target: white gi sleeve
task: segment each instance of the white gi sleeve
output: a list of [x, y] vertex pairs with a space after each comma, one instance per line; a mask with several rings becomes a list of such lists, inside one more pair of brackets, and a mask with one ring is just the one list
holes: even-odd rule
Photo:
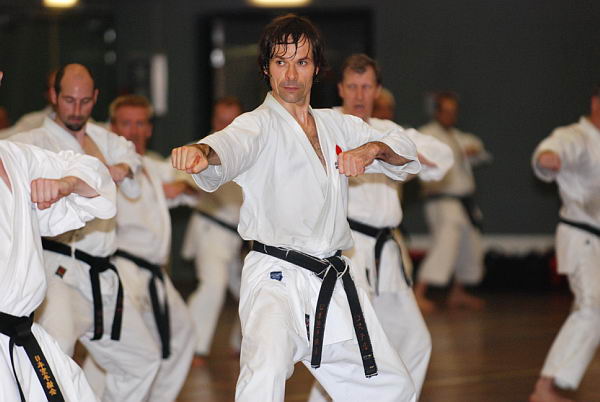
[[422, 134], [414, 129], [408, 129], [404, 131], [408, 137], [415, 143], [418, 153], [422, 155], [430, 161], [437, 165], [434, 167], [425, 165], [421, 165], [422, 169], [419, 175], [419, 179], [426, 181], [438, 181], [442, 179], [454, 163], [454, 158], [452, 150], [449, 146], [436, 138], [432, 136]]
[[258, 158], [263, 145], [263, 139], [258, 118], [247, 113], [237, 117], [226, 129], [210, 135], [198, 142], [202, 144], [207, 144], [216, 152], [222, 165], [211, 165], [201, 173], [193, 175], [194, 179], [200, 188], [208, 192], [213, 192], [225, 183], [232, 180], [250, 168]]
[[534, 172], [539, 179], [548, 182], [555, 180], [560, 172], [556, 172], [542, 167], [538, 164], [537, 160], [540, 154], [546, 151], [551, 151], [555, 153], [559, 156], [561, 163], [561, 171], [571, 169], [575, 169], [580, 159], [585, 148], [582, 144], [583, 139], [580, 134], [566, 128], [558, 128], [548, 137], [541, 142], [536, 148], [532, 157], [532, 165]]
[[119, 188], [128, 198], [133, 199], [139, 198], [141, 195], [141, 188], [136, 178], [136, 177], [140, 172], [142, 161], [141, 156], [136, 152], [134, 144], [123, 137], [110, 132], [108, 136], [107, 145], [108, 145], [105, 156], [111, 165], [115, 164], [124, 163], [129, 166], [133, 174], [133, 178], [126, 178], [120, 183]]
[[421, 166], [417, 157], [417, 153], [415, 145], [400, 126], [381, 132], [373, 128], [362, 120], [354, 116], [348, 115], [343, 115], [336, 112], [342, 120], [343, 128], [347, 150], [353, 149], [370, 142], [379, 141], [389, 146], [396, 154], [410, 161], [403, 165], [397, 166], [378, 160], [376, 160], [366, 168], [365, 173], [382, 173], [394, 180], [405, 180], [409, 174], [416, 174], [420, 172]]
[[69, 176], [74, 176], [84, 181], [100, 195], [92, 198], [84, 197], [74, 193], [61, 199], [49, 208], [41, 211], [35, 207], [39, 222], [41, 236], [55, 236], [64, 232], [82, 227], [89, 221], [95, 218], [108, 219], [116, 215], [116, 189], [108, 170], [98, 159], [87, 155], [77, 154], [71, 151], [62, 151], [57, 154], [34, 146], [27, 146], [14, 143], [22, 150], [24, 164], [22, 168], [26, 170], [31, 181], [38, 178], [58, 179]]
[[[152, 164], [152, 172], [156, 175], [158, 180], [163, 184], [171, 183], [177, 181], [184, 181], [189, 183], [190, 179], [184, 179], [183, 177], [178, 174], [179, 171], [173, 168], [169, 158], [162, 160], [147, 158], [145, 160], [145, 164]], [[171, 199], [166, 199], [166, 203], [169, 208], [175, 208], [181, 206], [195, 207], [198, 202], [198, 198], [193, 195], [183, 193], [176, 197]], [[191, 175], [185, 174], [188, 178]]]
[[468, 161], [471, 166], [475, 166], [479, 165], [483, 163], [488, 163], [492, 161], [492, 155], [486, 150], [484, 145], [480, 138], [479, 138], [473, 134], [461, 132], [457, 134], [457, 139], [460, 145], [463, 150], [474, 150], [477, 152], [467, 155]]

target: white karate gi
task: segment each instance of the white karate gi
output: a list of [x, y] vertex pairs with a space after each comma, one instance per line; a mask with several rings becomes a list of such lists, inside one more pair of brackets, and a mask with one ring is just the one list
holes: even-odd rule
[[[163, 183], [170, 183], [176, 179], [175, 172], [170, 163], [150, 157], [143, 156], [142, 172], [137, 176], [141, 187], [141, 197], [132, 200], [119, 191], [117, 198], [117, 240], [118, 248], [134, 256], [143, 258], [152, 264], [163, 266], [168, 262], [171, 242], [171, 225], [169, 206], [175, 206], [186, 201], [182, 196], [179, 201], [165, 199]], [[193, 355], [195, 336], [192, 318], [184, 301], [173, 285], [168, 274], [163, 269], [164, 286], [157, 280], [157, 288], [161, 308], [164, 304], [164, 294], [166, 293], [169, 310], [170, 336], [170, 358], [160, 360], [161, 364], [149, 394], [149, 401], [174, 401], [182, 388], [188, 373]], [[162, 345], [155, 319], [148, 287], [152, 275], [148, 270], [139, 267], [127, 258], [116, 256], [114, 261], [119, 271], [125, 291], [142, 314], [144, 320], [158, 347]], [[84, 370], [97, 393], [102, 394], [104, 390], [104, 375], [92, 360], [88, 359], [84, 365]]]
[[[547, 357], [542, 372], [542, 376], [553, 377], [559, 387], [569, 389], [577, 388], [600, 343], [600, 270], [597, 265], [600, 258], [600, 240], [597, 236], [559, 222], [556, 233], [556, 249], [559, 272], [568, 275], [570, 287], [575, 297], [573, 309], [557, 336]], [[551, 136], [540, 143], [533, 156], [533, 168], [537, 176], [544, 181], [557, 181], [562, 202], [560, 216], [568, 220], [585, 223], [600, 228], [600, 137], [600, 130], [583, 116], [578, 123], [556, 129]], [[536, 162], [537, 158], [544, 151], [552, 151], [559, 155], [562, 167], [558, 173], [541, 168]]]
[[[99, 365], [107, 372], [106, 391], [103, 396], [104, 401], [140, 401], [146, 398], [160, 364], [158, 348], [141, 315], [125, 291], [123, 299], [123, 317], [120, 341], [110, 340], [118, 288], [117, 276], [110, 270], [100, 273], [103, 307], [104, 333], [102, 339], [92, 341], [93, 331], [93, 300], [87, 264], [79, 260], [50, 251], [44, 251], [46, 273], [49, 279], [47, 297], [37, 318], [41, 325], [56, 339], [67, 354], [73, 355], [75, 343], [79, 339]], [[116, 251], [116, 219], [94, 219], [81, 229], [58, 236], [56, 240], [93, 255], [101, 257], [110, 256]], [[108, 164], [127, 163], [134, 173], [139, 170], [141, 159], [130, 142], [89, 122], [86, 126], [86, 132], [97, 146]], [[77, 153], [84, 153], [76, 139], [52, 120], [46, 118], [41, 128], [12, 136], [11, 140], [33, 144], [54, 151], [71, 150]], [[140, 196], [140, 188], [137, 181], [127, 178], [119, 186], [120, 190], [133, 198]], [[62, 278], [56, 272], [59, 267], [66, 269]]]
[[[220, 157], [221, 165], [209, 167], [194, 177], [204, 191], [213, 191], [231, 179], [242, 187], [245, 199], [240, 212], [239, 234], [246, 240], [254, 239], [268, 245], [290, 248], [321, 258], [333, 255], [337, 250], [350, 248], [353, 243], [347, 220], [347, 178], [335, 169], [336, 145], [343, 150], [350, 150], [370, 141], [382, 141], [412, 162], [402, 166], [395, 166], [376, 160], [366, 170], [372, 173], [379, 172], [400, 180], [420, 170], [414, 144], [399, 131], [380, 133], [355, 117], [342, 115], [332, 110], [310, 110], [315, 122], [323, 155], [327, 166], [323, 166], [301, 127], [277, 100], [268, 94], [263, 104], [252, 112], [241, 115], [227, 128], [200, 141], [210, 146]], [[257, 252], [250, 252], [244, 261], [240, 303], [242, 330], [241, 368], [236, 391], [236, 401], [283, 401], [285, 381], [292, 374], [294, 363], [300, 361], [309, 366], [314, 313], [321, 280], [311, 272], [288, 262]], [[372, 343], [379, 374], [374, 377], [366, 378], [355, 338], [350, 311], [341, 283], [338, 279], [328, 312], [321, 368], [308, 368], [334, 399], [348, 401], [415, 401], [414, 385], [402, 362], [390, 344], [374, 314], [366, 292], [359, 286], [358, 294]]]
[[[11, 190], [0, 179], [0, 311], [17, 317], [28, 316], [40, 305], [46, 293], [46, 281], [40, 235], [52, 236], [81, 227], [88, 221], [96, 217], [107, 219], [115, 215], [115, 187], [105, 167], [94, 158], [67, 151], [58, 155], [36, 147], [0, 140], [0, 156], [10, 181]], [[37, 323], [33, 323], [32, 331], [46, 357], [63, 395], [67, 401], [96, 401], [95, 396], [79, 367], [61, 349], [57, 342]], [[73, 194], [63, 198], [46, 210], [39, 210], [31, 201], [30, 189], [32, 180], [39, 178], [57, 179], [67, 176], [76, 176], [95, 189], [99, 196], [88, 198]], [[15, 347], [13, 353], [15, 366], [26, 401], [36, 401], [47, 400], [32, 366], [23, 348]], [[20, 400], [17, 386], [12, 369], [8, 337], [0, 333], [0, 402], [12, 402]]]
[[[187, 259], [194, 259], [197, 277], [199, 281], [198, 286], [188, 299], [188, 304], [196, 326], [197, 338], [195, 353], [201, 355], [208, 355], [218, 321], [225, 299], [226, 291], [229, 285], [233, 295], [239, 298], [239, 279], [241, 268], [241, 262], [240, 251], [242, 240], [238, 234], [199, 214], [194, 213], [189, 222], [182, 249], [182, 255]], [[240, 187], [232, 181], [225, 184], [215, 192], [210, 194], [203, 194], [197, 206], [198, 210], [210, 215], [236, 228], [239, 221], [239, 213], [242, 202], [242, 192]]]
[[51, 115], [53, 112], [52, 106], [48, 105], [44, 109], [28, 113], [22, 116], [15, 124], [10, 127], [0, 130], [0, 139], [6, 139], [9, 137], [18, 133], [28, 131], [42, 126], [43, 122], [46, 117]]
[[[419, 270], [419, 281], [438, 286], [446, 286], [454, 274], [455, 280], [462, 284], [469, 285], [474, 285], [480, 282], [483, 276], [483, 252], [480, 232], [472, 226], [468, 216], [459, 200], [448, 198], [428, 200], [425, 205], [425, 213], [432, 238], [432, 244]], [[477, 161], [477, 157], [467, 157], [464, 150], [468, 147], [475, 147], [479, 149], [481, 155], [486, 155], [483, 145], [475, 136], [462, 132], [455, 128], [447, 131], [438, 122], [432, 122], [418, 129], [423, 134], [430, 135], [447, 144], [452, 149], [455, 162], [443, 179], [439, 181], [422, 182], [424, 192], [426, 197], [438, 194], [448, 194], [456, 196], [465, 196], [473, 194], [475, 190], [475, 183], [472, 171], [471, 165]]]

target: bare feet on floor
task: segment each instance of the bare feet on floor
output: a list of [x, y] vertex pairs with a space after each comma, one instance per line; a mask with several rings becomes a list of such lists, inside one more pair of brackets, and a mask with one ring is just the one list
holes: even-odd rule
[[207, 365], [207, 361], [206, 356], [195, 354], [192, 361], [192, 368], [204, 367]]
[[541, 377], [537, 382], [535, 386], [534, 391], [529, 398], [529, 402], [574, 402], [573, 400], [566, 398], [562, 397], [558, 392], [555, 386], [554, 387], [553, 379], [548, 377]]
[[470, 310], [477, 310], [475, 311], [483, 310], [485, 306], [485, 301], [478, 297], [471, 295], [464, 290], [461, 286], [454, 286], [452, 289], [447, 302], [449, 307], [454, 308], [462, 308]]

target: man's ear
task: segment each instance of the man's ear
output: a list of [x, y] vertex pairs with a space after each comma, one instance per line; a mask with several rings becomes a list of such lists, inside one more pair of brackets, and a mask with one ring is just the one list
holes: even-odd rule
[[99, 90], [97, 88], [96, 90], [95, 88], [93, 97], [94, 101], [94, 105], [97, 101], [98, 95], [99, 94]]
[[56, 91], [54, 87], [51, 87], [49, 91], [50, 99], [51, 103], [56, 106], [58, 98]]

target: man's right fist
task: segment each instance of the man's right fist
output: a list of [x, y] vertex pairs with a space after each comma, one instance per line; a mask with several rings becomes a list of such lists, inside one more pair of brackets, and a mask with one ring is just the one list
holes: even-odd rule
[[538, 165], [545, 169], [552, 170], [550, 171], [558, 172], [561, 168], [561, 160], [558, 154], [552, 151], [544, 151], [539, 154], [537, 161]]
[[201, 172], [207, 168], [209, 164], [207, 154], [208, 146], [201, 144], [194, 144], [180, 147], [173, 149], [171, 156], [172, 166], [176, 169], [183, 171], [190, 174], [196, 174]]

